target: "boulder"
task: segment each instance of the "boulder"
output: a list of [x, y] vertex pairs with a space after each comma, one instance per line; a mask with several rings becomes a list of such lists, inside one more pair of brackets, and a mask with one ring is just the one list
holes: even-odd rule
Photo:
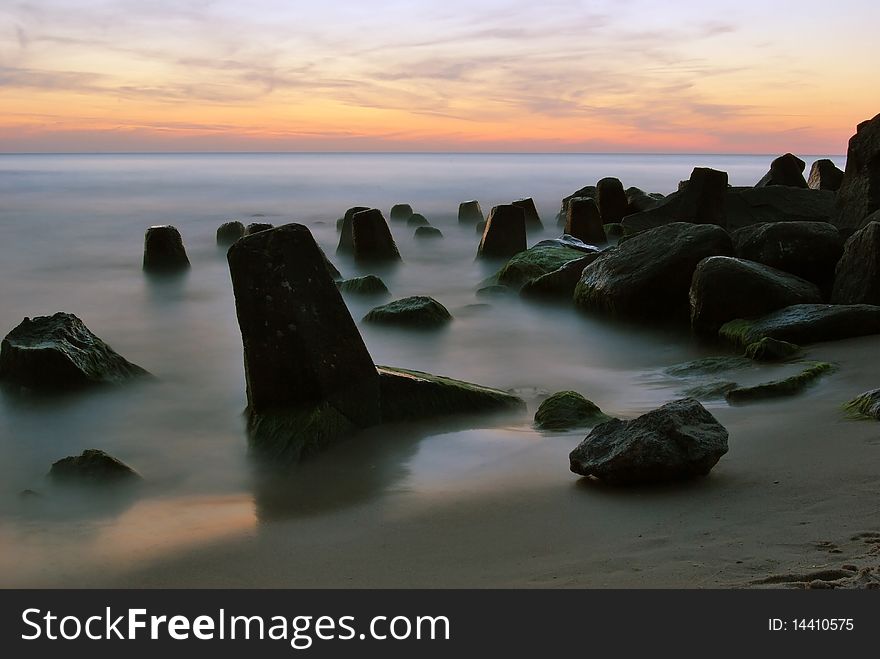
[[414, 328], [420, 328], [429, 329], [444, 326], [453, 320], [452, 316], [444, 306], [431, 297], [423, 296], [414, 296], [396, 300], [384, 305], [373, 308], [363, 317], [365, 322]]
[[510, 295], [516, 292], [515, 290], [507, 286], [496, 284], [489, 284], [476, 290], [475, 295], [478, 297], [497, 297]]
[[413, 214], [413, 210], [410, 204], [396, 204], [391, 208], [390, 215], [390, 219], [393, 221], [407, 221]]
[[845, 244], [842, 256], [837, 264], [831, 297], [831, 301], [836, 304], [865, 304], [880, 305], [880, 210], [871, 216], [871, 221], [861, 229], [851, 235]]
[[511, 205], [521, 208], [524, 213], [525, 223], [527, 231], [539, 231], [543, 230], [543, 224], [538, 213], [534, 202], [532, 198], [526, 198], [513, 201]]
[[756, 317], [787, 306], [822, 302], [822, 295], [815, 285], [795, 276], [758, 263], [726, 256], [714, 256], [705, 259], [699, 263], [694, 273], [690, 289], [691, 325], [697, 333], [715, 334], [724, 323], [734, 319]]
[[78, 456], [68, 456], [52, 464], [48, 475], [54, 482], [69, 484], [98, 485], [139, 482], [142, 478], [132, 467], [98, 449], [86, 449]]
[[875, 389], [861, 394], [852, 400], [845, 404], [844, 408], [850, 413], [854, 415], [880, 420], [880, 389]]
[[400, 254], [387, 222], [379, 209], [370, 209], [355, 213], [352, 218], [352, 235], [353, 253], [356, 260], [362, 262], [396, 262], [401, 260]]
[[843, 240], [836, 228], [827, 222], [777, 222], [760, 224], [740, 229], [732, 233], [736, 257], [757, 262], [800, 277], [817, 284], [826, 296], [830, 292], [836, 265], [843, 251]]
[[512, 257], [498, 272], [492, 282], [517, 289], [530, 280], [534, 279], [558, 269], [567, 262], [580, 259], [585, 255], [582, 251], [565, 247], [551, 246], [536, 246], [521, 252]]
[[611, 418], [603, 413], [598, 406], [575, 391], [562, 391], [553, 394], [543, 401], [535, 414], [534, 421], [536, 428], [543, 430], [566, 430], [591, 426], [606, 422]]
[[827, 190], [836, 192], [839, 189], [843, 179], [844, 172], [837, 167], [830, 159], [821, 159], [814, 162], [811, 167], [808, 182], [808, 187], [812, 189]]
[[770, 362], [783, 361], [791, 358], [799, 354], [801, 350], [800, 346], [789, 342], [775, 339], [768, 337], [764, 337], [759, 340], [748, 345], [745, 350], [745, 356], [750, 359], [761, 362]]
[[880, 113], [872, 119], [865, 121], [858, 125], [856, 134], [851, 137], [849, 141], [844, 176], [836, 197], [836, 204], [833, 222], [847, 237], [865, 225], [869, 216], [880, 208]]
[[492, 208], [485, 227], [478, 250], [477, 257], [495, 259], [508, 258], [526, 249], [526, 234], [525, 215], [522, 208], [512, 205], [500, 205]]
[[772, 161], [769, 172], [756, 183], [756, 187], [764, 187], [777, 185], [784, 186], [804, 188], [808, 187], [807, 183], [803, 175], [806, 165], [804, 161], [790, 153], [787, 153], [778, 157]]
[[622, 318], [647, 319], [686, 320], [689, 315], [689, 291], [693, 275], [698, 263], [709, 256], [732, 255], [733, 249], [730, 237], [722, 228], [709, 224], [673, 223], [631, 237], [616, 248], [602, 253], [594, 262], [586, 267], [574, 293], [574, 302], [583, 309], [605, 312]]
[[476, 224], [485, 220], [479, 202], [475, 200], [460, 203], [458, 213], [458, 220], [459, 224]]
[[252, 235], [259, 232], [269, 230], [274, 228], [274, 224], [263, 222], [255, 222], [247, 225], [244, 234], [246, 236]]
[[670, 402], [631, 421], [611, 420], [596, 427], [570, 455], [570, 464], [572, 472], [585, 476], [591, 476], [612, 484], [634, 484], [679, 480], [706, 475], [728, 450], [728, 431], [693, 397]]
[[680, 184], [679, 190], [660, 201], [652, 208], [628, 215], [622, 223], [627, 232], [636, 232], [679, 221], [727, 226], [727, 213], [728, 175], [724, 171], [698, 167], [693, 169], [690, 178]]
[[411, 228], [428, 226], [431, 224], [424, 215], [418, 213], [414, 213], [407, 219], [407, 226]]
[[185, 250], [181, 235], [177, 228], [171, 225], [161, 225], [149, 227], [145, 234], [143, 260], [143, 270], [152, 273], [170, 273], [183, 271], [190, 268], [190, 263]]
[[388, 288], [381, 278], [374, 275], [367, 275], [365, 276], [343, 280], [338, 282], [338, 287], [341, 292], [356, 295], [370, 296], [375, 295], [385, 295], [389, 293]]
[[614, 224], [608, 224], [602, 225], [606, 236], [609, 241], [614, 240], [618, 240], [623, 237], [624, 233], [624, 228], [621, 224], [618, 223]]
[[580, 240], [568, 234], [563, 234], [556, 238], [542, 240], [532, 247], [560, 247], [578, 250], [584, 253], [595, 253], [601, 251], [598, 247], [591, 244], [587, 244]]
[[296, 460], [380, 420], [378, 373], [336, 285], [328, 273], [324, 256], [308, 229], [299, 224], [291, 224], [248, 236], [233, 244], [227, 255], [232, 279], [237, 315], [243, 341], [248, 407], [248, 428], [252, 444], [264, 454]]
[[628, 204], [627, 209], [627, 215], [650, 210], [657, 207], [665, 197], [656, 193], [649, 194], [637, 187], [629, 187], [625, 192]]
[[348, 209], [345, 213], [341, 221], [340, 236], [336, 252], [338, 254], [352, 254], [354, 251], [353, 234], [353, 226], [352, 222], [354, 215], [360, 212], [370, 210], [366, 207], [357, 206]]
[[557, 222], [560, 227], [564, 226], [568, 205], [571, 199], [576, 197], [597, 199], [597, 190], [596, 186], [589, 185], [584, 187], [583, 187], [563, 199], [561, 203], [561, 209], [557, 217]]
[[785, 378], [751, 386], [737, 387], [730, 390], [726, 393], [725, 397], [729, 403], [741, 403], [795, 395], [803, 391], [821, 377], [835, 370], [833, 365], [826, 363], [812, 363], [798, 374]]
[[525, 282], [520, 290], [520, 295], [525, 298], [536, 300], [562, 300], [571, 301], [576, 286], [581, 277], [584, 268], [598, 258], [600, 253], [596, 252], [567, 262], [555, 270]]
[[564, 232], [585, 243], [594, 244], [603, 244], [607, 242], [603, 226], [603, 222], [597, 205], [594, 199], [588, 197], [573, 198], [569, 202], [566, 217]]
[[620, 222], [627, 213], [628, 201], [622, 184], [619, 179], [611, 177], [607, 177], [598, 181], [596, 185], [596, 201], [604, 224]]
[[482, 236], [484, 234], [487, 223], [486, 219], [478, 222], [474, 225], [475, 227], [475, 231], [478, 236]]
[[799, 304], [782, 309], [753, 320], [740, 319], [728, 322], [719, 329], [719, 336], [743, 347], [767, 337], [802, 345], [820, 342], [837, 340], [880, 333], [880, 306], [864, 305]]
[[443, 235], [441, 231], [435, 227], [429, 226], [421, 226], [416, 228], [414, 235], [414, 239], [428, 239], [443, 238]]
[[126, 360], [90, 331], [77, 316], [66, 313], [57, 313], [51, 316], [26, 318], [5, 337], [0, 345], [0, 381], [35, 391], [57, 392], [101, 384], [118, 384], [135, 377], [148, 375], [144, 369]]
[[245, 231], [245, 227], [243, 223], [239, 221], [230, 221], [222, 224], [216, 231], [216, 245], [223, 247], [227, 247], [243, 236]]

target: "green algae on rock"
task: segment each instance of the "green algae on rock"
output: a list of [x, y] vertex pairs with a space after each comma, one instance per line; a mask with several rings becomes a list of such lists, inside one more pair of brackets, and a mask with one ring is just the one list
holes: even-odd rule
[[821, 377], [837, 369], [834, 365], [822, 362], [809, 363], [809, 366], [797, 374], [786, 378], [772, 381], [753, 386], [741, 387], [727, 391], [726, 400], [731, 403], [747, 402], [757, 400], [794, 395], [800, 393]]
[[878, 388], [861, 394], [844, 405], [844, 409], [853, 416], [872, 418], [876, 420], [880, 420], [880, 388]]
[[599, 407], [575, 391], [568, 390], [555, 393], [542, 402], [537, 411], [534, 418], [535, 425], [538, 429], [547, 430], [563, 430], [590, 426], [605, 422], [612, 418], [604, 414]]
[[766, 362], [783, 361], [791, 358], [799, 354], [801, 350], [800, 346], [789, 342], [775, 339], [769, 337], [765, 337], [757, 341], [746, 346], [745, 356], [750, 359], [755, 361]]
[[389, 293], [388, 289], [382, 279], [374, 275], [365, 275], [365, 276], [342, 280], [338, 282], [339, 290], [345, 293], [357, 295], [383, 295]]
[[452, 321], [452, 316], [442, 304], [430, 297], [424, 296], [414, 296], [392, 301], [387, 304], [376, 307], [367, 313], [363, 318], [365, 322], [421, 328], [433, 328], [442, 326]]

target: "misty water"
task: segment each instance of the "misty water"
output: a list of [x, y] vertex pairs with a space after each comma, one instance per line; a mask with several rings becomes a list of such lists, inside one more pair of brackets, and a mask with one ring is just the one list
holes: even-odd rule
[[[536, 306], [514, 298], [478, 298], [475, 289], [499, 266], [474, 261], [478, 238], [473, 228], [456, 224], [458, 202], [478, 198], [484, 210], [528, 195], [534, 198], [546, 229], [529, 243], [558, 235], [555, 218], [562, 197], [605, 176], [618, 176], [626, 185], [667, 194], [698, 165], [727, 170], [733, 185], [752, 185], [767, 171], [769, 156], [339, 154], [220, 154], [216, 155], [0, 155], [0, 330], [5, 334], [24, 317], [72, 312], [122, 355], [153, 373], [157, 380], [51, 398], [25, 399], [0, 393], [0, 563], [4, 585], [64, 584], [67, 575], [90, 569], [124, 569], [138, 562], [275, 523], [324, 515], [380, 497], [429, 501], [463, 489], [504, 487], [504, 464], [552, 445], [554, 461], [578, 443], [585, 431], [547, 435], [534, 431], [530, 419], [543, 396], [558, 390], [577, 389], [610, 414], [628, 418], [681, 395], [682, 383], [662, 373], [670, 365], [719, 352], [720, 347], [697, 343], [685, 332], [613, 323], [563, 306]], [[489, 418], [466, 427], [438, 424], [380, 429], [342, 444], [327, 458], [302, 465], [284, 478], [265, 476], [250, 461], [243, 426], [245, 392], [241, 344], [225, 253], [214, 244], [217, 225], [229, 220], [305, 223], [345, 277], [379, 273], [393, 294], [387, 299], [345, 299], [376, 363], [418, 369], [518, 392], [529, 403], [528, 415], [498, 422]], [[445, 234], [442, 240], [416, 241], [405, 223], [391, 224], [404, 261], [391, 269], [362, 268], [336, 253], [336, 221], [350, 205], [379, 207], [387, 214], [394, 203], [407, 201]], [[53, 461], [89, 448], [101, 448], [136, 468], [146, 479], [139, 491], [121, 496], [56, 489], [44, 477]], [[364, 326], [360, 320], [371, 307], [395, 297], [433, 295], [456, 317], [445, 331], [425, 333]], [[180, 228], [193, 268], [181, 278], [154, 280], [140, 271], [144, 229], [167, 222]], [[559, 481], [573, 480], [564, 457], [558, 464]], [[21, 499], [24, 488], [43, 496]], [[744, 379], [763, 377], [758, 367]]]

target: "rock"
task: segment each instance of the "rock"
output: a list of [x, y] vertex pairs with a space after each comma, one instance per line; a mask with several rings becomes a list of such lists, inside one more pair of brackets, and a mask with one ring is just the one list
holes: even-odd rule
[[66, 457], [53, 463], [48, 476], [56, 482], [85, 484], [90, 485], [104, 484], [131, 483], [142, 480], [140, 475], [130, 467], [121, 461], [98, 449], [86, 449], [81, 455]]
[[729, 391], [738, 387], [737, 383], [728, 381], [721, 381], [719, 380], [689, 387], [683, 393], [683, 395], [702, 401], [723, 400]]
[[419, 239], [430, 239], [443, 238], [443, 235], [441, 231], [435, 227], [427, 226], [421, 226], [415, 229], [414, 238]]
[[745, 352], [746, 357], [755, 361], [766, 362], [784, 361], [798, 355], [801, 351], [800, 346], [789, 342], [775, 339], [768, 337], [763, 338], [747, 346]]
[[795, 276], [755, 262], [724, 256], [714, 256], [700, 261], [694, 273], [690, 290], [691, 324], [694, 331], [714, 335], [724, 323], [739, 318], [757, 317], [778, 309], [796, 304], [822, 303], [822, 295], [815, 285]]
[[831, 299], [834, 304], [865, 304], [880, 305], [880, 210], [869, 217], [870, 222], [851, 236], [845, 244], [842, 256], [837, 264]]
[[528, 281], [554, 271], [568, 262], [582, 258], [585, 254], [581, 251], [565, 247], [549, 246], [535, 246], [514, 256], [502, 267], [494, 278], [494, 283], [517, 289]]
[[443, 416], [477, 414], [520, 413], [525, 411], [525, 403], [517, 396], [495, 389], [417, 371], [380, 366], [378, 370], [381, 390], [383, 422], [390, 423], [434, 418]]
[[391, 208], [390, 215], [390, 219], [393, 221], [397, 220], [402, 221], [407, 221], [413, 214], [413, 210], [410, 204], [396, 204]]
[[568, 205], [564, 232], [585, 243], [594, 244], [603, 244], [607, 242], [599, 209], [594, 199], [584, 197], [571, 199]]
[[862, 305], [801, 304], [785, 308], [753, 320], [740, 319], [728, 322], [719, 329], [719, 336], [727, 340], [744, 347], [768, 337], [801, 345], [849, 338], [880, 333], [880, 306]]
[[542, 430], [565, 430], [596, 425], [607, 421], [611, 418], [603, 413], [599, 407], [575, 391], [562, 391], [553, 394], [542, 402], [537, 411], [534, 418], [535, 426]]
[[808, 187], [803, 175], [806, 165], [804, 161], [790, 153], [787, 153], [778, 157], [772, 161], [769, 172], [756, 184], [756, 187], [764, 187], [777, 185], [804, 188]]
[[752, 386], [734, 388], [727, 392], [726, 398], [729, 403], [738, 403], [794, 395], [800, 393], [819, 378], [836, 369], [833, 365], [826, 363], [813, 363], [796, 375], [786, 378]]
[[476, 224], [485, 220], [483, 214], [479, 201], [473, 200], [460, 203], [458, 213], [458, 220], [459, 224]]
[[693, 169], [689, 179], [679, 192], [676, 216], [678, 220], [704, 224], [715, 224], [727, 227], [725, 201], [728, 189], [728, 172], [706, 168], [697, 167]]
[[125, 359], [90, 331], [77, 316], [66, 313], [57, 313], [51, 316], [26, 318], [5, 337], [0, 345], [0, 381], [37, 391], [60, 391], [100, 384], [118, 384], [135, 377], [147, 375], [147, 371]]
[[626, 216], [628, 204], [627, 198], [622, 184], [619, 179], [611, 177], [606, 177], [597, 182], [596, 189], [596, 202], [598, 206], [603, 223], [618, 223]]
[[230, 221], [222, 224], [216, 231], [216, 242], [218, 246], [227, 247], [233, 243], [244, 235], [245, 227], [243, 223], [239, 221]]
[[476, 234], [482, 236], [485, 231], [487, 224], [487, 220], [477, 222], [475, 226]]
[[520, 290], [520, 295], [525, 298], [532, 299], [555, 300], [562, 300], [571, 301], [575, 289], [585, 267], [594, 261], [600, 254], [596, 252], [567, 262], [555, 270], [525, 282]]
[[376, 307], [367, 313], [363, 320], [367, 322], [415, 328], [434, 328], [446, 325], [453, 319], [448, 310], [433, 298], [425, 296], [414, 296], [396, 300], [384, 305]]
[[683, 378], [713, 374], [734, 370], [753, 367], [750, 361], [740, 356], [726, 355], [722, 356], [710, 356], [671, 366], [665, 369], [665, 373], [674, 377]]
[[591, 244], [587, 244], [580, 240], [568, 234], [563, 234], [556, 238], [542, 240], [532, 247], [560, 247], [578, 250], [584, 253], [596, 253], [600, 251], [598, 247]]
[[625, 193], [627, 198], [628, 205], [626, 215], [647, 211], [657, 207], [663, 199], [663, 195], [651, 195], [636, 187], [631, 187], [626, 189]]
[[377, 262], [381, 261], [394, 262], [401, 260], [400, 254], [389, 227], [381, 212], [377, 208], [355, 213], [352, 218], [352, 240], [354, 257], [359, 262]]
[[185, 250], [180, 232], [176, 227], [169, 225], [162, 225], [149, 227], [145, 234], [143, 261], [143, 270], [152, 273], [170, 273], [183, 271], [190, 268], [190, 263]]
[[269, 230], [274, 228], [274, 225], [270, 223], [260, 222], [257, 222], [248, 224], [243, 235], [247, 236], [252, 235], [259, 232]]
[[382, 279], [374, 275], [367, 275], [360, 277], [344, 280], [338, 282], [338, 287], [341, 292], [357, 295], [369, 296], [374, 295], [384, 295], [389, 293], [388, 289]]
[[844, 406], [845, 410], [854, 415], [872, 418], [876, 420], [880, 420], [880, 389], [877, 389], [865, 392], [850, 401]]
[[478, 297], [493, 297], [509, 295], [513, 294], [516, 291], [507, 286], [494, 284], [479, 288], [475, 294]]
[[609, 241], [614, 240], [619, 240], [624, 234], [624, 228], [622, 224], [616, 223], [602, 225], [606, 236]]
[[597, 190], [596, 186], [589, 185], [584, 187], [583, 187], [563, 199], [561, 205], [561, 209], [557, 219], [559, 225], [564, 226], [568, 205], [571, 199], [576, 197], [597, 199]]
[[344, 223], [344, 218], [338, 218], [336, 221], [336, 229], [337, 233], [341, 233]]
[[539, 231], [543, 230], [543, 224], [540, 218], [532, 198], [526, 198], [513, 201], [511, 205], [521, 208], [524, 213], [525, 222], [527, 231]]
[[814, 283], [826, 294], [830, 292], [836, 265], [843, 251], [843, 240], [836, 228], [827, 222], [794, 222], [765, 223], [739, 229], [732, 234], [736, 256], [784, 271]]
[[706, 475], [728, 450], [728, 432], [699, 402], [690, 397], [670, 403], [630, 421], [611, 420], [596, 427], [570, 455], [570, 464], [572, 472], [585, 476], [592, 476], [612, 484], [632, 484], [679, 480]]
[[362, 211], [371, 210], [366, 207], [357, 206], [348, 209], [345, 213], [341, 221], [340, 236], [336, 252], [338, 254], [351, 254], [354, 252], [353, 231], [353, 226], [352, 222], [354, 215]]
[[722, 228], [708, 224], [673, 223], [634, 236], [612, 250], [605, 251], [591, 264], [586, 267], [574, 293], [575, 304], [584, 309], [605, 312], [620, 318], [686, 320], [689, 316], [689, 291], [693, 275], [698, 263], [709, 256], [731, 255], [733, 250], [730, 237]]
[[426, 217], [423, 215], [418, 213], [414, 213], [408, 218], [407, 222], [407, 226], [412, 228], [416, 227], [420, 227], [429, 226], [430, 224]]
[[811, 167], [807, 186], [813, 189], [828, 190], [836, 192], [840, 188], [844, 174], [830, 159], [821, 159], [814, 162]]
[[261, 232], [241, 239], [230, 248], [228, 255], [238, 318], [243, 340], [248, 406], [248, 428], [252, 445], [266, 455], [297, 460], [361, 429], [380, 422], [378, 373], [337, 287], [328, 273], [322, 252], [305, 225], [289, 224], [270, 231]]
[[836, 197], [836, 204], [833, 222], [847, 237], [867, 224], [868, 216], [880, 209], [880, 113], [872, 119], [859, 124], [856, 133], [849, 140], [844, 176]]
[[526, 249], [526, 228], [524, 211], [519, 207], [511, 205], [500, 205], [492, 208], [484, 230], [478, 250], [477, 258], [489, 258], [493, 259], [508, 258]]

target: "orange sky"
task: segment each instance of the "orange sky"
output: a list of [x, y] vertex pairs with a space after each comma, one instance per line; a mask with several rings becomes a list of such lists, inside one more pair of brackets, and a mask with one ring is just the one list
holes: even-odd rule
[[721, 2], [592, 1], [348, 2], [226, 1], [36, 0], [4, 3], [0, 12], [0, 151], [351, 151], [620, 151], [842, 154], [856, 123], [880, 112], [874, 45], [880, 10], [874, 1], [839, 0], [831, 13], [827, 1]]

